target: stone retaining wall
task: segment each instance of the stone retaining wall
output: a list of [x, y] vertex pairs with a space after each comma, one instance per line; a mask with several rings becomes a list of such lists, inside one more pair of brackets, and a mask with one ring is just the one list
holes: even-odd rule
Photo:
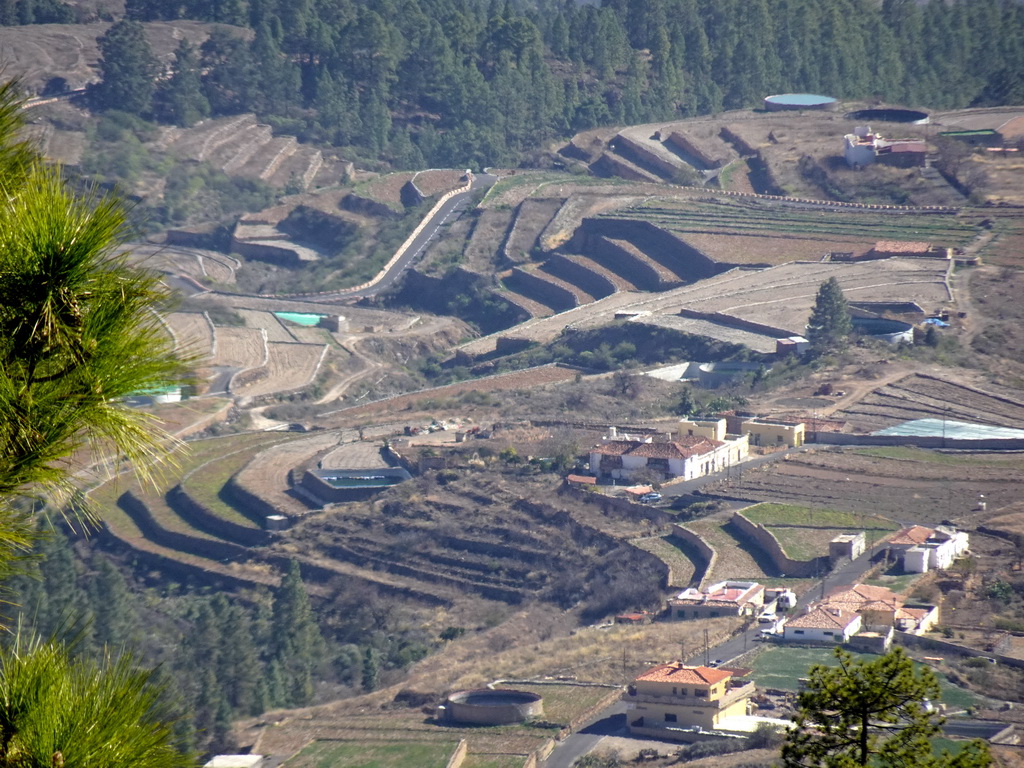
[[764, 553], [771, 561], [778, 573], [788, 577], [808, 578], [827, 573], [830, 569], [829, 557], [823, 556], [804, 561], [796, 560], [788, 556], [775, 536], [761, 524], [756, 524], [737, 511], [733, 516], [731, 521], [739, 531]]

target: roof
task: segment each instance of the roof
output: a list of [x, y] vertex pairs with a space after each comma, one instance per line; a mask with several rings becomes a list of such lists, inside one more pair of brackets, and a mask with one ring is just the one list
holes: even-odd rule
[[569, 474], [566, 479], [568, 483], [589, 484], [597, 484], [597, 478], [592, 476], [573, 474]]
[[592, 453], [602, 455], [619, 456], [628, 455], [646, 458], [665, 459], [684, 459], [697, 455], [707, 453], [724, 444], [723, 442], [700, 436], [686, 435], [676, 441], [668, 442], [622, 441], [607, 441], [591, 449]]
[[931, 243], [925, 242], [877, 241], [873, 247], [874, 252], [897, 253], [917, 253], [929, 251], [932, 247]]
[[636, 682], [666, 682], [690, 685], [712, 685], [730, 678], [733, 674], [724, 670], [701, 666], [687, 666], [677, 662], [657, 666], [640, 675], [636, 678]]
[[934, 533], [933, 529], [918, 525], [916, 525], [903, 529], [897, 532], [888, 542], [892, 545], [902, 545], [915, 546], [925, 543]]
[[850, 612], [879, 611], [897, 611], [903, 603], [902, 599], [891, 590], [883, 587], [858, 584], [851, 587], [844, 587], [833, 590], [823, 602], [821, 607], [834, 608]]
[[785, 626], [787, 630], [791, 628], [798, 629], [819, 629], [830, 630], [839, 629], [844, 630], [861, 617], [857, 613], [836, 608], [828, 608], [820, 606], [801, 616], [790, 619]]

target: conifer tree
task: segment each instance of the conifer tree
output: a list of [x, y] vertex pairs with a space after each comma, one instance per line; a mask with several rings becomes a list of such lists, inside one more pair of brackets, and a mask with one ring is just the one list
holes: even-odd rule
[[101, 80], [95, 87], [94, 92], [96, 103], [101, 109], [114, 109], [137, 115], [146, 115], [151, 107], [156, 77], [161, 71], [161, 65], [154, 55], [145, 37], [143, 25], [138, 21], [122, 20], [113, 25], [99, 40]]
[[816, 350], [823, 352], [833, 350], [841, 346], [852, 331], [852, 322], [848, 306], [840, 284], [834, 276], [820, 285], [808, 324], [808, 338]]
[[313, 614], [297, 561], [291, 560], [288, 570], [274, 594], [273, 606], [274, 648], [274, 658], [278, 662], [286, 689], [287, 700], [293, 707], [309, 703], [313, 695], [313, 672], [322, 662], [325, 651], [325, 644]]

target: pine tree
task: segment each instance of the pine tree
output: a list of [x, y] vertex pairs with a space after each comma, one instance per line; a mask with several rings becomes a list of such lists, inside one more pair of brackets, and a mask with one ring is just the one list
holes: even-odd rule
[[287, 691], [286, 695], [290, 705], [297, 706], [309, 703], [313, 694], [313, 673], [322, 663], [325, 653], [325, 644], [313, 614], [297, 561], [291, 560], [289, 569], [275, 593], [273, 602], [274, 658], [279, 664]]
[[183, 127], [189, 127], [210, 114], [210, 105], [203, 91], [197, 50], [186, 39], [182, 39], [176, 51], [170, 78], [158, 87], [155, 96], [155, 112], [158, 119]]
[[852, 330], [852, 322], [848, 305], [839, 282], [834, 276], [820, 285], [808, 325], [808, 338], [814, 348], [821, 353], [841, 347]]
[[115, 649], [134, 644], [138, 632], [138, 618], [135, 611], [131, 593], [120, 571], [106, 558], [98, 557], [97, 574], [92, 583], [92, 603], [95, 616], [95, 642]]
[[162, 68], [146, 40], [142, 24], [136, 21], [122, 20], [113, 25], [99, 40], [101, 58], [99, 63], [102, 79], [94, 88], [95, 102], [102, 109], [114, 109], [137, 115], [144, 115], [149, 112], [155, 87], [155, 80]]
[[973, 741], [956, 755], [933, 756], [931, 739], [940, 732], [941, 718], [924, 703], [939, 700], [940, 688], [934, 675], [928, 667], [915, 668], [913, 662], [900, 647], [871, 661], [859, 662], [847, 651], [837, 648], [838, 667], [819, 665], [811, 668], [806, 689], [799, 694], [794, 726], [788, 733], [782, 753], [785, 768], [874, 766], [889, 768], [912, 765], [924, 768], [983, 768], [992, 762], [986, 745], [983, 741]]

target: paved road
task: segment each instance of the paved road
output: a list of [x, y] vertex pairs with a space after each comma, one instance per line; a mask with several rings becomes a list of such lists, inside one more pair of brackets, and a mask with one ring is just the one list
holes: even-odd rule
[[374, 295], [390, 287], [397, 280], [401, 273], [418, 259], [436, 237], [441, 228], [450, 220], [458, 218], [468, 205], [472, 196], [479, 191], [488, 189], [497, 181], [497, 177], [488, 173], [473, 174], [471, 189], [466, 192], [455, 195], [442, 206], [410, 246], [403, 257], [396, 263], [386, 276], [373, 286], [362, 291], [348, 292], [339, 292], [338, 296], [348, 299]]

